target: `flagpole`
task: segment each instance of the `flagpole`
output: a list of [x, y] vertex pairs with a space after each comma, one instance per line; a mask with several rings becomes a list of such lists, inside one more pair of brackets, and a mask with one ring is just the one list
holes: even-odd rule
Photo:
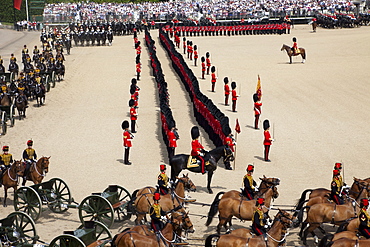
[[[27, 22], [30, 22], [29, 21], [29, 17], [28, 4], [28, 0], [26, 0], [26, 17], [27, 15], [26, 19], [27, 17]], [[28, 28], [28, 23], [27, 24], [27, 30]]]
[[[233, 166], [233, 170], [235, 170], [236, 164], [236, 157], [237, 145], [235, 145], [234, 159]], [[237, 138], [238, 134], [236, 131], [235, 136], [235, 141], [237, 144]]]

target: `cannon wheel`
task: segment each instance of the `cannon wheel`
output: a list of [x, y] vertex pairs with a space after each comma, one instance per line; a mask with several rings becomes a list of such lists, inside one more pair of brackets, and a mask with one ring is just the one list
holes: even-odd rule
[[15, 72], [11, 72], [10, 75], [10, 82], [14, 81], [15, 79]]
[[66, 234], [64, 234], [59, 236], [58, 236], [52, 240], [49, 246], [50, 247], [67, 247], [71, 246], [76, 247], [86, 247], [86, 245], [80, 239], [75, 236]]
[[[112, 240], [112, 235], [110, 231], [103, 223], [96, 221], [94, 222], [95, 234], [95, 239], [97, 243], [98, 247], [99, 246], [105, 242], [105, 241]], [[78, 229], [82, 229], [84, 228], [84, 224], [81, 224]]]
[[6, 134], [7, 130], [7, 126], [6, 119], [7, 121], [6, 113], [5, 111], [1, 111], [1, 134], [4, 135]]
[[48, 74], [45, 79], [45, 84], [44, 82], [46, 91], [47, 92], [51, 91], [50, 90], [50, 77]]
[[15, 115], [15, 107], [13, 103], [10, 107], [10, 113], [9, 117], [10, 121], [10, 126], [13, 127], [15, 123], [15, 117], [14, 119]]
[[109, 201], [105, 198], [101, 196], [97, 195], [91, 195], [83, 199], [83, 200], [79, 206], [79, 217], [81, 222], [88, 221], [98, 221], [104, 224], [109, 228], [113, 224], [114, 218], [114, 213], [113, 208]]
[[39, 195], [33, 188], [29, 187], [21, 187], [15, 192], [14, 197], [14, 207], [16, 211], [21, 211], [26, 213], [27, 214], [35, 221], [40, 217], [42, 209], [42, 203]]
[[54, 88], [55, 86], [56, 76], [55, 75], [55, 71], [52, 71], [51, 76], [51, 87]]
[[32, 219], [30, 216], [23, 212], [14, 212], [10, 214], [9, 214], [7, 218], [9, 218], [13, 219], [12, 226], [19, 235], [19, 243], [26, 244], [35, 244], [39, 237], [37, 235], [34, 221]]
[[[115, 211], [117, 211], [119, 218], [124, 221], [124, 220], [128, 220], [131, 218], [132, 214], [132, 212], [126, 207], [128, 207], [128, 203], [131, 201], [132, 197], [130, 193], [124, 187], [117, 185], [118, 201], [121, 202], [127, 201], [127, 203], [123, 204], [119, 207], [118, 208], [114, 208]], [[104, 192], [108, 192], [109, 191], [109, 187], [105, 189]]]
[[52, 186], [51, 190], [55, 197], [55, 203], [48, 204], [49, 209], [53, 212], [58, 213], [60, 213], [64, 212], [68, 210], [67, 204], [71, 204], [72, 200], [73, 201], [70, 190], [68, 186], [62, 179], [58, 178], [54, 178], [49, 181], [51, 184], [52, 182]]

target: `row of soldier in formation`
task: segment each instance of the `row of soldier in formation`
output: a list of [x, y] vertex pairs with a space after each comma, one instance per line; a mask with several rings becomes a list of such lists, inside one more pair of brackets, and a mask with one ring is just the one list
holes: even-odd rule
[[[11, 166], [15, 160], [14, 161], [13, 156], [9, 151], [9, 146], [6, 145], [1, 148], [3, 152], [0, 156], [0, 188], [2, 185], [2, 179], [4, 172], [8, 170]], [[22, 159], [24, 160], [24, 164], [26, 168], [26, 171], [28, 171], [32, 163], [36, 162], [37, 158], [37, 155], [35, 150], [33, 147], [33, 140], [28, 140], [26, 144], [27, 148], [23, 150], [22, 155]], [[27, 176], [26, 172], [25, 174], [24, 172], [24, 176]]]

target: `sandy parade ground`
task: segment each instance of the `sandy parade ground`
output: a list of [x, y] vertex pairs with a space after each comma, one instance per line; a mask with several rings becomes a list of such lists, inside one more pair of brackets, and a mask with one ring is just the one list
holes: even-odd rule
[[[344, 181], [352, 185], [352, 177], [365, 178], [370, 176], [368, 167], [369, 149], [366, 143], [370, 137], [369, 124], [370, 89], [369, 85], [370, 71], [370, 27], [331, 30], [319, 29], [313, 34], [309, 25], [295, 26], [290, 35], [273, 35], [189, 37], [198, 47], [200, 57], [209, 50], [212, 64], [218, 69], [218, 80], [215, 93], [210, 92], [211, 84], [209, 75], [202, 81], [200, 61], [197, 68], [188, 60], [189, 66], [198, 77], [202, 92], [212, 99], [219, 109], [230, 118], [230, 127], [234, 130], [237, 117], [241, 126], [241, 132], [237, 137], [236, 170], [227, 171], [221, 163], [212, 180], [213, 196], [206, 192], [206, 175], [188, 173], [198, 190], [189, 194], [199, 202], [211, 203], [218, 192], [241, 188], [247, 164], [251, 163], [255, 165], [254, 179], [264, 176], [281, 178], [281, 183], [278, 187], [279, 197], [274, 203], [288, 210], [305, 188], [330, 187], [334, 162], [344, 162]], [[129, 85], [135, 74], [135, 53], [132, 36], [115, 37], [112, 47], [74, 47], [66, 58], [66, 78], [47, 93], [45, 106], [37, 107], [33, 100], [27, 110], [27, 119], [16, 122], [6, 135], [0, 137], [0, 146], [9, 145], [14, 158], [20, 159], [27, 140], [32, 138], [38, 156], [51, 156], [50, 169], [44, 181], [54, 177], [62, 178], [68, 185], [76, 202], [80, 202], [93, 192], [101, 192], [110, 184], [118, 184], [130, 191], [149, 185], [155, 185], [161, 162], [168, 163], [166, 149], [162, 139], [157, 88], [151, 73], [148, 54], [142, 35], [142, 77], [138, 84], [140, 89], [138, 128], [130, 154], [131, 166], [123, 165], [123, 157], [121, 121], [129, 118]], [[188, 154], [191, 149], [190, 128], [196, 124], [189, 98], [158, 39], [158, 30], [151, 31], [152, 37], [156, 40], [157, 54], [162, 65], [170, 94], [170, 104], [180, 135], [176, 152]], [[48, 242], [65, 230], [74, 230], [80, 225], [77, 209], [70, 209], [61, 215], [45, 209], [36, 225], [41, 240]], [[252, 128], [254, 121], [252, 96], [256, 89], [257, 75], [261, 77], [263, 101], [261, 120], [268, 119], [273, 126], [275, 140], [270, 152], [271, 163], [263, 162], [263, 129], [256, 130]], [[40, 45], [38, 32], [21, 33], [8, 30], [0, 30], [0, 53], [7, 68], [10, 55], [13, 51], [20, 62], [22, 45], [27, 44], [31, 52], [34, 45]], [[237, 83], [240, 96], [237, 105], [237, 113], [231, 112], [231, 107], [223, 104], [223, 79], [226, 75]], [[194, 215], [190, 217], [197, 230], [189, 238], [204, 239], [215, 231], [218, 220], [216, 216], [209, 228], [204, 226], [206, 219]], [[294, 58], [291, 66], [285, 52], [280, 51], [282, 44], [292, 45], [292, 37], [297, 37], [298, 45], [307, 51], [306, 64], [300, 63], [302, 58]], [[210, 207], [189, 204], [189, 214], [206, 215]], [[13, 212], [13, 194], [11, 191], [6, 208], [0, 207], [0, 219]], [[301, 246], [296, 229], [292, 229], [287, 239], [287, 246]], [[133, 217], [128, 221], [115, 223], [111, 229], [113, 234], [133, 225]], [[208, 150], [215, 148], [202, 130], [202, 142]], [[233, 220], [235, 229], [252, 223]], [[313, 241], [310, 237], [308, 243], [313, 247]], [[276, 211], [272, 210], [270, 216], [274, 215]]]

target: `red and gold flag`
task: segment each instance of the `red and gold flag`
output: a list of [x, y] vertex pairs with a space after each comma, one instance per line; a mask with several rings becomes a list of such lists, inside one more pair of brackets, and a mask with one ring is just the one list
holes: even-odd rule
[[258, 96], [258, 97], [260, 101], [262, 96], [262, 92], [261, 85], [260, 76], [258, 74], [258, 80], [257, 85], [256, 92]]

